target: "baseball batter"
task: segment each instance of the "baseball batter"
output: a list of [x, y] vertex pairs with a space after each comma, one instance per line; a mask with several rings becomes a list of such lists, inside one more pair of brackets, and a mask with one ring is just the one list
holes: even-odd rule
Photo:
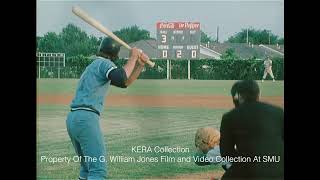
[[101, 43], [96, 58], [91, 64], [87, 66], [80, 78], [75, 95], [70, 106], [71, 110], [66, 119], [67, 130], [76, 153], [81, 159], [79, 180], [96, 180], [105, 179], [107, 174], [106, 159], [106, 151], [104, 138], [100, 126], [99, 117], [103, 109], [105, 96], [111, 85], [123, 88], [127, 87], [136, 80], [144, 67], [144, 63], [149, 57], [140, 50], [133, 47], [130, 53], [130, 57], [127, 62], [123, 67], [118, 67], [113, 63], [118, 58], [118, 54], [120, 50], [120, 46], [114, 42], [111, 38], [104, 38]]
[[272, 61], [268, 55], [267, 60], [266, 58], [264, 62], [264, 66], [265, 68], [263, 77], [262, 81], [263, 83], [266, 78], [267, 74], [271, 74], [270, 75], [272, 78], [274, 83], [275, 81], [275, 80], [272, 70]]

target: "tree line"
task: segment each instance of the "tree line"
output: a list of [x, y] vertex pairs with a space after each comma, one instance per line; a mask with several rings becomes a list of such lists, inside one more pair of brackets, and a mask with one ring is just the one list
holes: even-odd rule
[[[102, 37], [98, 38], [92, 35], [88, 35], [85, 31], [83, 31], [78, 27], [73, 24], [69, 24], [65, 27], [64, 27], [60, 33], [50, 32], [47, 33], [41, 37], [36, 37], [37, 51], [42, 52], [65, 52], [67, 57], [79, 55], [88, 56], [95, 54], [97, 50], [102, 39]], [[241, 31], [232, 36], [228, 38], [227, 42], [234, 43], [246, 43], [248, 38], [249, 42], [256, 44], [284, 44], [284, 37], [281, 38], [271, 32], [267, 30], [246, 29], [242, 29]], [[156, 39], [151, 37], [149, 31], [138, 27], [135, 25], [130, 27], [126, 27], [119, 30], [112, 32], [125, 42], [130, 43], [141, 40]], [[207, 35], [205, 32], [201, 31], [201, 42], [204, 43], [211, 42], [215, 42], [214, 38]], [[233, 54], [231, 51], [229, 54]]]
[[251, 28], [249, 29], [243, 29], [239, 32], [232, 36], [228, 38], [228, 42], [233, 43], [247, 43], [247, 41], [251, 43], [252, 44], [269, 44], [273, 45], [277, 44], [282, 45], [284, 44], [284, 38], [282, 37], [280, 37], [274, 34], [270, 31], [265, 29], [263, 30], [258, 30]]
[[[85, 31], [83, 31], [78, 27], [72, 24], [69, 24], [65, 27], [64, 27], [60, 33], [50, 32], [46, 33], [43, 37], [36, 37], [37, 43], [37, 51], [42, 52], [53, 52], [51, 53], [65, 52], [67, 57], [81, 55], [86, 56], [95, 55], [102, 39], [102, 37], [98, 38], [92, 35], [88, 35]], [[124, 41], [128, 43], [134, 42], [139, 40], [143, 40], [152, 39], [150, 36], [150, 32], [146, 30], [142, 29], [135, 25], [135, 26], [128, 27], [112, 32]]]

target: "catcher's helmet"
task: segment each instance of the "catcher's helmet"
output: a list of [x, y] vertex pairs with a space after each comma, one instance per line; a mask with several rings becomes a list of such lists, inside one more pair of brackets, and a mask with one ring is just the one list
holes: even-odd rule
[[102, 54], [101, 53], [107, 56], [113, 60], [117, 58], [118, 58], [118, 54], [120, 50], [120, 45], [115, 42], [110, 38], [109, 37], [105, 37], [101, 42], [98, 50], [98, 54]]

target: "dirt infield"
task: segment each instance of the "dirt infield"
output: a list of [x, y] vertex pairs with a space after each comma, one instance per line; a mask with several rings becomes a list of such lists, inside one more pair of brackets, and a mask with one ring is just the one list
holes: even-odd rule
[[[225, 96], [166, 96], [140, 96], [116, 95], [112, 95], [107, 97], [105, 102], [107, 106], [129, 106], [152, 107], [196, 107], [219, 108], [232, 108], [233, 104], [230, 96]], [[37, 95], [37, 104], [50, 104], [67, 105], [71, 103], [73, 96], [71, 95]], [[284, 108], [284, 101], [283, 97], [274, 96], [272, 97], [262, 97], [261, 101], [276, 105]]]

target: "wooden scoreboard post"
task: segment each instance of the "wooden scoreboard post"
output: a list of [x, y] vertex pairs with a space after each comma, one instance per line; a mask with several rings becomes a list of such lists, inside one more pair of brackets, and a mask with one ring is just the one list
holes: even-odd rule
[[[190, 79], [190, 60], [195, 59], [199, 59], [200, 55], [200, 40], [201, 36], [200, 29], [200, 22], [157, 22], [156, 27], [157, 25], [157, 47], [158, 51], [157, 53], [157, 57], [163, 59], [167, 59], [167, 64], [171, 64], [170, 60], [188, 59], [188, 79]], [[170, 69], [167, 69], [167, 79], [171, 71]]]

